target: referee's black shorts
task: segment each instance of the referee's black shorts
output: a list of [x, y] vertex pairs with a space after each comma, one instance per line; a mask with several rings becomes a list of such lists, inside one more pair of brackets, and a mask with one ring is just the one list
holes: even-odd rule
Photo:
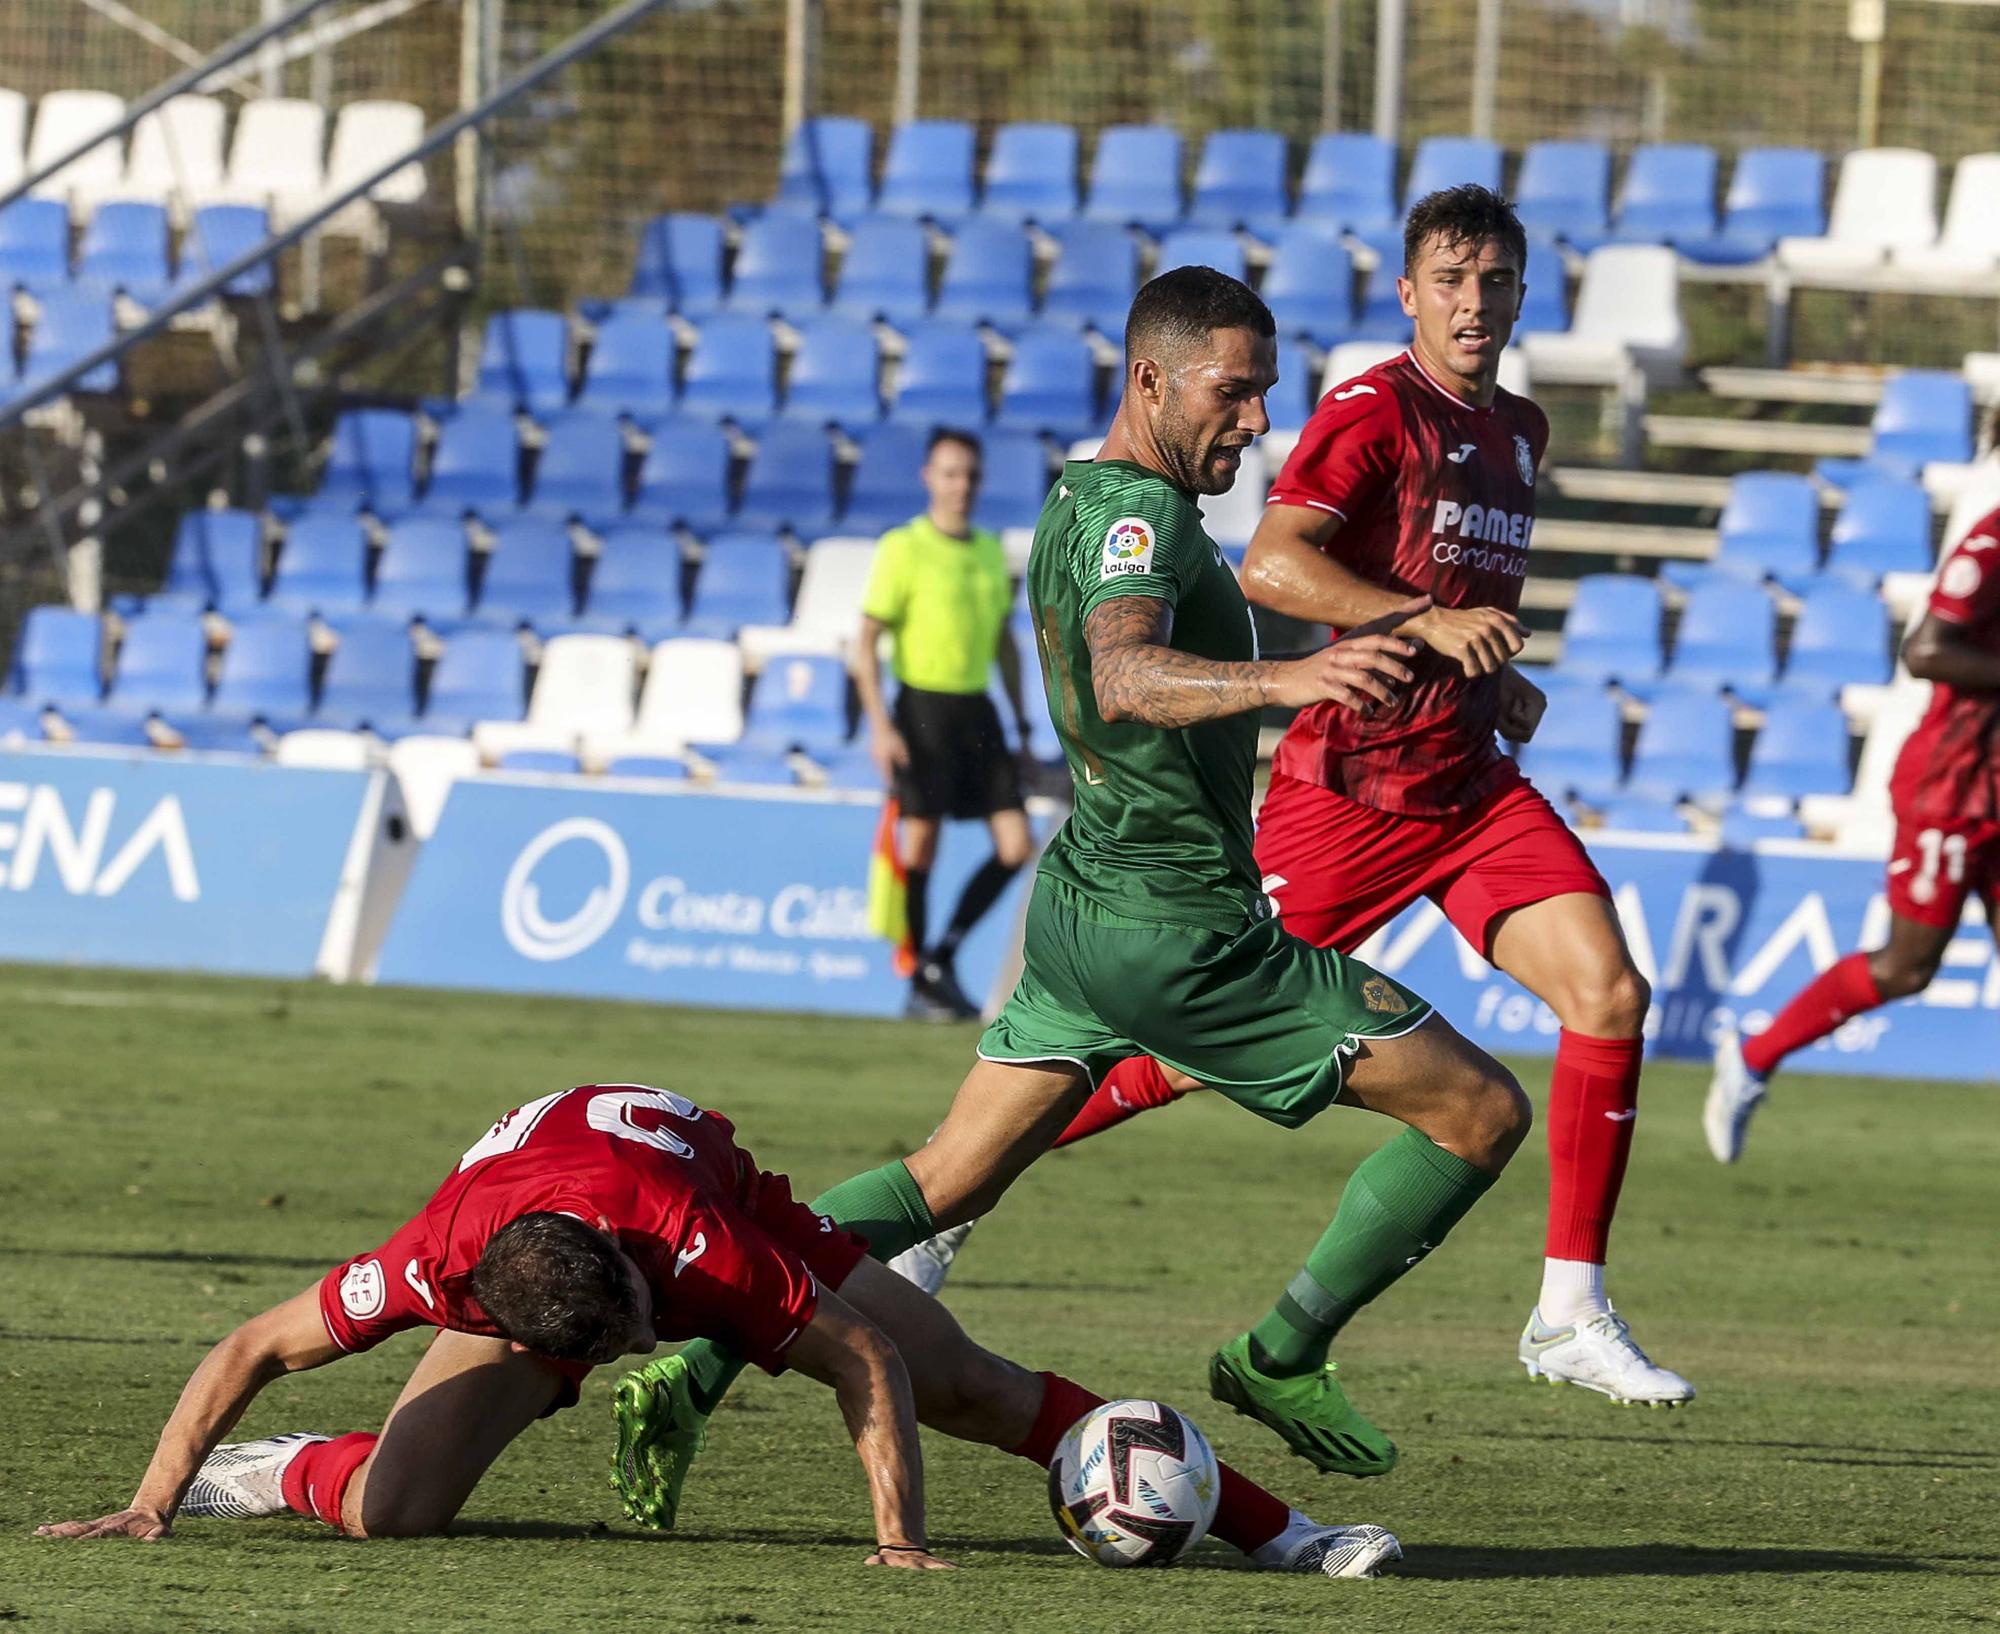
[[893, 791], [904, 816], [935, 820], [984, 818], [1004, 810], [1021, 809], [1024, 803], [1018, 765], [1009, 749], [997, 708], [987, 694], [940, 693], [906, 686], [899, 690], [892, 709], [893, 719], [909, 750], [908, 763], [897, 771]]

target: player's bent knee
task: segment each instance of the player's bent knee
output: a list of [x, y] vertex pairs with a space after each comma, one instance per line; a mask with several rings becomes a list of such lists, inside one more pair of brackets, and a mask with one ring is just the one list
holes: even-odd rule
[[344, 1522], [343, 1529], [350, 1536], [380, 1539], [425, 1537], [437, 1535], [446, 1530], [458, 1511], [459, 1504], [444, 1504], [416, 1492], [381, 1496], [365, 1494], [358, 1525], [351, 1519]]
[[1565, 1026], [1593, 1037], [1624, 1038], [1640, 1036], [1653, 993], [1647, 979], [1629, 962], [1621, 967], [1585, 977], [1572, 984], [1560, 1007], [1560, 1018]]
[[1899, 960], [1871, 970], [1880, 997], [1886, 1001], [1912, 996], [1925, 990], [1935, 977], [1941, 961], [1905, 961]]

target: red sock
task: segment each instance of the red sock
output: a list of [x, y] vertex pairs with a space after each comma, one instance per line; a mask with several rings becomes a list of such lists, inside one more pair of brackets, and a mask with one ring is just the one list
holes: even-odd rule
[[[1220, 1496], [1212, 1534], [1247, 1554], [1278, 1536], [1290, 1520], [1290, 1507], [1228, 1466], [1220, 1464]], [[1047, 1468], [1064, 1433], [1085, 1414], [1105, 1400], [1060, 1375], [1041, 1373], [1045, 1388], [1044, 1399], [1028, 1438], [1008, 1452]]]
[[1052, 1144], [1059, 1148], [1099, 1133], [1143, 1111], [1170, 1104], [1184, 1092], [1171, 1088], [1157, 1062], [1146, 1055], [1123, 1059], [1111, 1070], [1070, 1124]]
[[1883, 1002], [1866, 954], [1856, 952], [1836, 962], [1790, 1000], [1765, 1031], [1743, 1042], [1742, 1053], [1746, 1066], [1761, 1078], [1769, 1075], [1789, 1054], [1830, 1034], [1854, 1015], [1873, 1009]]
[[349, 1481], [373, 1451], [380, 1436], [371, 1432], [355, 1432], [308, 1445], [289, 1463], [282, 1480], [282, 1494], [287, 1505], [301, 1515], [318, 1519], [339, 1531], [342, 1504]]
[[1552, 1078], [1547, 1130], [1551, 1165], [1549, 1210], [1545, 1250], [1547, 1257], [1601, 1264], [1605, 1262], [1609, 1230], [1629, 1157], [1635, 1119], [1643, 1042], [1638, 1039], [1598, 1039], [1566, 1028], [1560, 1034]]

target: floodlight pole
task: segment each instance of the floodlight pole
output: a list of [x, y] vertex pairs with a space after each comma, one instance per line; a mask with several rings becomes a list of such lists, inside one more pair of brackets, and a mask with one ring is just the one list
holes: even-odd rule
[[1470, 117], [1470, 132], [1474, 137], [1490, 140], [1494, 137], [1501, 42], [1502, 0], [1479, 0], [1476, 20]]
[[1342, 0], [1324, 0], [1322, 48], [1322, 83], [1320, 129], [1327, 132], [1338, 131], [1341, 127], [1342, 104], [1341, 75], [1343, 52], [1343, 29]]
[[1399, 144], [1401, 131], [1403, 64], [1405, 44], [1406, 0], [1378, 0], [1377, 13], [1373, 132], [1377, 137], [1393, 145]]
[[893, 119], [897, 125], [912, 123], [918, 116], [921, 55], [922, 0], [899, 0], [898, 50]]

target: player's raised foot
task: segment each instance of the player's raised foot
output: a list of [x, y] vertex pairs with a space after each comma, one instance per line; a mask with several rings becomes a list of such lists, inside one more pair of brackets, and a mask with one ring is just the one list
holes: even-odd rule
[[1264, 1569], [1320, 1575], [1335, 1578], [1367, 1578], [1377, 1576], [1403, 1556], [1399, 1541], [1386, 1529], [1376, 1525], [1319, 1525], [1294, 1512], [1293, 1523], [1274, 1540], [1254, 1552], [1253, 1558]]
[[1214, 1399], [1274, 1430], [1293, 1452], [1323, 1472], [1365, 1477], [1387, 1474], [1398, 1458], [1394, 1443], [1350, 1406], [1334, 1376], [1337, 1364], [1329, 1362], [1319, 1372], [1287, 1378], [1270, 1377], [1251, 1365], [1248, 1334], [1232, 1339], [1210, 1359], [1210, 1393]]
[[973, 1229], [974, 1220], [948, 1229], [892, 1258], [888, 1263], [888, 1268], [926, 1293], [936, 1296], [947, 1280], [956, 1256]]
[[289, 1512], [281, 1490], [285, 1472], [304, 1447], [329, 1439], [323, 1434], [289, 1433], [263, 1439], [218, 1445], [199, 1468], [177, 1511], [179, 1518], [260, 1518]]
[[1620, 1404], [1672, 1408], [1694, 1399], [1696, 1391], [1687, 1379], [1651, 1360], [1631, 1337], [1625, 1320], [1609, 1310], [1575, 1324], [1555, 1328], [1544, 1323], [1538, 1307], [1531, 1315], [1519, 1341], [1519, 1357], [1531, 1380], [1544, 1379], [1553, 1384], [1572, 1384], [1601, 1393]]
[[1751, 1071], [1743, 1059], [1740, 1036], [1733, 1025], [1724, 1022], [1717, 1039], [1712, 1078], [1703, 1109], [1702, 1124], [1710, 1151], [1718, 1162], [1732, 1165], [1740, 1157], [1752, 1116], [1767, 1094], [1766, 1081]]
[[649, 1529], [672, 1530], [687, 1472], [703, 1447], [708, 1414], [698, 1406], [687, 1366], [678, 1354], [656, 1360], [624, 1376], [613, 1393], [613, 1414], [618, 1436], [611, 1481], [621, 1498], [626, 1516]]

